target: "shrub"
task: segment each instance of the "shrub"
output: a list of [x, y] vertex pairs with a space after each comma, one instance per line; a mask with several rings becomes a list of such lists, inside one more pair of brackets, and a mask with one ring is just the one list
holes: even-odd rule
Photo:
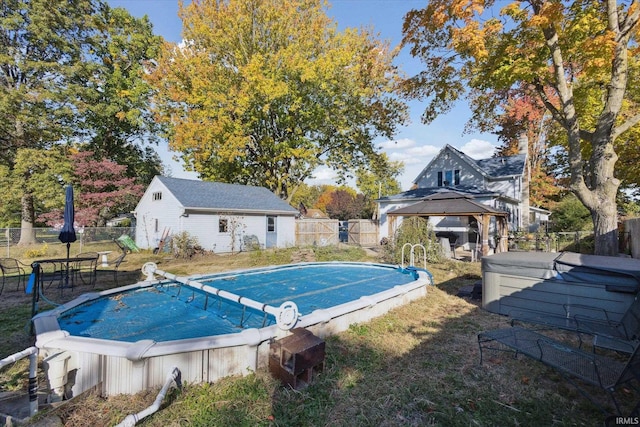
[[46, 256], [48, 248], [48, 247], [47, 243], [44, 243], [43, 246], [37, 249], [35, 248], [26, 250], [24, 253], [24, 257], [29, 258], [38, 258]]
[[[404, 218], [404, 220], [392, 239], [383, 246], [383, 258], [386, 262], [396, 264], [406, 264], [410, 263], [411, 248], [413, 248], [416, 257], [415, 262], [417, 263], [423, 258], [422, 250], [415, 247], [414, 245], [419, 244], [425, 248], [427, 262], [439, 262], [443, 257], [443, 251], [438, 241], [432, 228], [427, 219], [418, 217]], [[402, 259], [403, 246], [405, 248], [404, 253], [404, 259]]]
[[570, 193], [562, 199], [553, 210], [551, 218], [552, 231], [557, 232], [561, 232], [581, 230], [588, 230], [592, 229], [593, 225], [590, 212], [578, 199], [574, 194]]
[[172, 236], [171, 240], [172, 252], [176, 258], [190, 258], [194, 255], [196, 251], [201, 250], [199, 243], [196, 237], [192, 236], [186, 231], [183, 231]]

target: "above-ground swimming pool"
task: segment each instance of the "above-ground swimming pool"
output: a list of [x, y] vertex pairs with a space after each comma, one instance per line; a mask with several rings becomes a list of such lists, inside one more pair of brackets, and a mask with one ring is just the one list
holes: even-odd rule
[[[177, 277], [159, 270], [153, 264], [143, 267], [149, 279], [132, 285], [98, 293], [86, 294], [51, 311], [37, 315], [34, 320], [37, 338], [36, 345], [44, 356], [53, 400], [73, 396], [97, 386], [103, 395], [134, 393], [163, 383], [167, 371], [174, 365], [180, 369], [184, 380], [194, 383], [214, 381], [225, 376], [245, 373], [266, 366], [270, 341], [289, 335], [290, 328], [303, 327], [321, 337], [347, 329], [350, 324], [364, 322], [426, 294], [426, 285], [431, 282], [431, 275], [425, 270], [380, 264], [331, 262], [327, 263], [306, 263], [186, 277]], [[153, 273], [165, 276], [160, 281], [152, 277]]]

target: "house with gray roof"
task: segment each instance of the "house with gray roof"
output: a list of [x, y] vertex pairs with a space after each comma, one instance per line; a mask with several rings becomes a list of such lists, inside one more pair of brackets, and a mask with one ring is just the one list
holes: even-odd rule
[[295, 217], [299, 212], [266, 188], [251, 186], [156, 176], [149, 185], [134, 211], [137, 223], [136, 232], [136, 243], [140, 248], [153, 249], [162, 246], [161, 241], [169, 240], [172, 236], [184, 232], [197, 239], [198, 243], [203, 249], [217, 253], [237, 252], [258, 246], [264, 248], [293, 246], [295, 242]]
[[[529, 205], [529, 172], [527, 164], [527, 139], [520, 141], [520, 153], [512, 156], [492, 157], [484, 159], [473, 159], [450, 145], [446, 145], [418, 175], [411, 190], [398, 194], [382, 197], [378, 200], [381, 238], [392, 236], [401, 223], [394, 211], [402, 212], [408, 207], [429, 200], [437, 200], [442, 204], [442, 197], [433, 197], [439, 194], [447, 194], [449, 198], [464, 197], [491, 208], [494, 212], [505, 212], [509, 231], [534, 231], [548, 218], [549, 212]], [[457, 216], [444, 211], [442, 216], [434, 215], [428, 217], [436, 232], [456, 233], [458, 239], [458, 244], [466, 248], [473, 247], [478, 243], [478, 225], [473, 215]], [[492, 235], [496, 234], [495, 223], [491, 223]], [[389, 221], [389, 212], [395, 220]]]

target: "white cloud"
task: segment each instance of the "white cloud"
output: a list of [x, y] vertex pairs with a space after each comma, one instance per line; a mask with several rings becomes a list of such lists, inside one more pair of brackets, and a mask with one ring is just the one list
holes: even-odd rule
[[399, 139], [397, 145], [391, 141], [383, 146], [387, 147], [385, 151], [391, 161], [399, 161], [403, 163], [404, 167], [404, 173], [398, 178], [403, 190], [407, 190], [412, 186], [412, 181], [442, 148], [432, 145], [422, 145], [418, 146], [412, 139]]
[[477, 159], [483, 159], [491, 157], [496, 152], [497, 146], [488, 141], [477, 139], [473, 139], [461, 146], [460, 151], [461, 151], [472, 158]]
[[337, 176], [335, 172], [331, 169], [324, 166], [317, 168], [314, 172], [313, 181], [328, 181], [333, 182]]
[[413, 157], [434, 157], [438, 153], [439, 153], [442, 147], [438, 147], [431, 145], [423, 145], [425, 146], [414, 147], [407, 149], [406, 152]]
[[380, 148], [384, 150], [399, 150], [415, 146], [417, 144], [414, 140], [407, 138], [403, 138], [398, 140], [392, 140], [386, 141], [380, 144]]

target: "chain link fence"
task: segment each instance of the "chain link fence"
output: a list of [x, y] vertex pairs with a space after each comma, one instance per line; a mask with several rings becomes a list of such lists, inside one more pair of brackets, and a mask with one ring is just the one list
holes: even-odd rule
[[[573, 232], [531, 233], [514, 233], [509, 236], [509, 240], [508, 247], [510, 251], [532, 251], [555, 252], [567, 251], [588, 254], [592, 254], [594, 249], [594, 235], [592, 231], [575, 231]], [[631, 254], [631, 249], [630, 234], [627, 232], [619, 232], [619, 253], [629, 255]]]
[[[24, 259], [50, 257], [66, 254], [66, 244], [62, 243], [58, 238], [60, 230], [53, 228], [33, 228], [32, 232], [36, 242], [32, 244], [19, 245], [20, 240], [23, 232], [30, 232], [26, 229], [16, 228], [0, 228], [0, 257]], [[76, 230], [77, 241], [70, 244], [70, 254], [76, 254], [87, 252], [117, 251], [120, 249], [113, 240], [125, 235], [135, 238], [135, 227], [86, 227]]]

